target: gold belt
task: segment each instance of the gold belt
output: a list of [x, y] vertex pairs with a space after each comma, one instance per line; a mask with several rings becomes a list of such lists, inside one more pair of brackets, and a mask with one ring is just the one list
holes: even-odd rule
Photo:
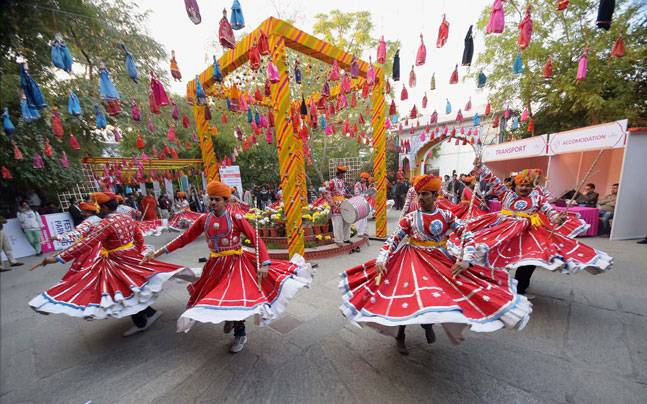
[[242, 255], [243, 250], [241, 248], [234, 250], [227, 250], [218, 252], [214, 251], [210, 251], [210, 258], [215, 258], [225, 256], [238, 255]]
[[500, 213], [506, 216], [513, 216], [525, 218], [530, 220], [531, 224], [536, 227], [542, 226], [544, 224], [543, 223], [540, 216], [536, 213], [532, 214], [522, 213], [524, 212], [518, 212], [512, 211], [508, 209], [503, 209]]
[[447, 240], [435, 241], [424, 241], [411, 238], [409, 241], [411, 245], [425, 247], [439, 247], [444, 246], [447, 242]]
[[101, 256], [106, 257], [111, 253], [115, 252], [120, 251], [126, 250], [134, 247], [134, 243], [130, 242], [128, 243], [120, 246], [113, 249], [107, 250], [109, 249], [103, 248], [101, 249], [100, 254]]

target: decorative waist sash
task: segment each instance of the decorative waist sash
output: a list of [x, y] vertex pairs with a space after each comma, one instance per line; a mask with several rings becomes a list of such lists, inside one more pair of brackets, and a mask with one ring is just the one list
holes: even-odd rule
[[241, 248], [237, 249], [234, 249], [217, 252], [215, 251], [211, 251], [210, 254], [210, 258], [214, 258], [226, 256], [237, 255], [242, 255], [243, 250]]
[[447, 242], [447, 240], [435, 241], [426, 241], [418, 240], [413, 238], [409, 238], [409, 243], [414, 246], [429, 247], [440, 247], [444, 246]]
[[105, 248], [101, 248], [100, 254], [101, 256], [106, 257], [111, 253], [125, 250], [130, 249], [134, 247], [134, 243], [132, 241], [128, 243], [120, 246], [109, 250]]
[[524, 212], [518, 212], [512, 211], [508, 209], [504, 209], [500, 212], [505, 216], [514, 216], [529, 219], [531, 224], [536, 227], [542, 226], [544, 224], [543, 223], [540, 216], [536, 213], [532, 214], [522, 213]]

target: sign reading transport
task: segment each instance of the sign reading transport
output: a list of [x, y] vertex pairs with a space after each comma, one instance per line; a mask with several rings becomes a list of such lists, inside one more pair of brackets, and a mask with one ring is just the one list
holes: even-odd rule
[[548, 138], [546, 135], [542, 135], [516, 141], [484, 146], [483, 155], [483, 162], [499, 161], [504, 160], [509, 160], [521, 158], [545, 156], [547, 155], [547, 148]]

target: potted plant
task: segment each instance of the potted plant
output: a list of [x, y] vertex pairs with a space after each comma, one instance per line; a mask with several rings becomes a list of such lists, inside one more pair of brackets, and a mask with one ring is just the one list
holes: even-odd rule
[[313, 235], [313, 227], [312, 229], [313, 222], [313, 218], [311, 214], [310, 213], [306, 213], [302, 215], [302, 223], [304, 230], [304, 234], [305, 236], [309, 236]]

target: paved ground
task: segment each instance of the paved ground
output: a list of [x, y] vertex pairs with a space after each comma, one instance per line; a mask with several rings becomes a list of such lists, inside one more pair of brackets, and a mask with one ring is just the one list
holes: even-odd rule
[[[233, 356], [227, 352], [232, 336], [222, 334], [221, 326], [198, 324], [187, 334], [175, 334], [175, 322], [188, 299], [183, 282], [170, 281], [155, 306], [165, 314], [147, 333], [124, 339], [120, 334], [131, 325], [129, 319], [88, 322], [59, 315], [41, 316], [28, 308], [27, 301], [57, 281], [65, 269], [58, 264], [39, 271], [15, 270], [1, 275], [1, 372], [0, 399], [1, 403], [78, 403], [143, 402], [180, 403], [188, 402], [355, 403], [433, 402], [440, 403], [488, 402], [647, 403], [647, 247], [630, 242], [610, 242], [604, 239], [589, 239], [590, 244], [610, 252], [617, 259], [614, 271], [595, 277], [586, 273], [570, 276], [538, 271], [533, 278], [532, 290], [537, 296], [529, 326], [521, 332], [502, 331], [486, 335], [471, 333], [461, 347], [455, 347], [439, 332], [437, 344], [426, 345], [422, 329], [413, 327], [407, 335], [411, 354], [404, 358], [395, 351], [394, 340], [367, 329], [359, 329], [346, 322], [339, 312], [338, 271], [373, 257], [380, 245], [376, 242], [358, 254], [322, 260], [312, 287], [301, 292], [288, 308], [288, 315], [269, 328], [248, 327], [249, 342], [242, 353]], [[199, 241], [164, 259], [197, 266], [196, 258], [204, 254], [205, 242]], [[158, 246], [170, 239], [170, 235], [146, 240]], [[25, 259], [31, 265], [36, 259]]]

